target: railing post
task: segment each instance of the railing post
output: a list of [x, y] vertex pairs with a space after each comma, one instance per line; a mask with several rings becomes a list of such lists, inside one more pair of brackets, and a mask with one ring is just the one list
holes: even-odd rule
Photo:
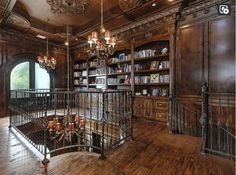
[[107, 98], [107, 93], [105, 97], [105, 93], [106, 92], [102, 92], [102, 120], [101, 118], [102, 126], [102, 143], [101, 154], [99, 158], [102, 160], [106, 159], [106, 157], [104, 153], [104, 138], [105, 140], [104, 136], [105, 138], [104, 132], [106, 119], [105, 118], [105, 98], [106, 96]]
[[208, 135], [208, 89], [207, 84], [208, 83], [204, 82], [201, 88], [202, 102], [202, 106], [200, 122], [202, 126], [202, 151], [201, 149], [202, 154], [206, 154], [207, 150], [206, 152], [207, 145]]
[[45, 165], [48, 163], [49, 163], [49, 159], [47, 159], [47, 120], [48, 122], [47, 117], [47, 93], [45, 93], [43, 108], [44, 108], [44, 117], [43, 121], [44, 135], [44, 158], [42, 162], [44, 166]]
[[134, 139], [133, 134], [133, 126], [132, 122], [133, 114], [133, 101], [132, 92], [131, 91], [129, 92], [130, 104], [132, 106], [128, 106], [131, 108], [131, 112], [129, 117], [130, 117], [129, 121], [130, 119], [130, 130], [131, 134], [130, 132], [131, 136], [131, 140], [132, 140]]

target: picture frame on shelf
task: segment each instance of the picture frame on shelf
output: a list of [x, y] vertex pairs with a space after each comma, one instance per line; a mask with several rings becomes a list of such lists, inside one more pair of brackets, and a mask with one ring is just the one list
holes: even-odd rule
[[150, 66], [150, 70], [153, 70], [158, 69], [159, 63], [159, 61], [152, 61]]

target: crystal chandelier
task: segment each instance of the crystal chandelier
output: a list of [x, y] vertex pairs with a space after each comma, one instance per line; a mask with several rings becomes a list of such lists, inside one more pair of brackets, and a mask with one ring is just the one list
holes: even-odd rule
[[116, 42], [116, 37], [112, 37], [111, 34], [111, 32], [107, 30], [105, 30], [103, 23], [103, 0], [101, 0], [101, 26], [99, 35], [98, 32], [94, 31], [89, 35], [88, 36], [88, 41], [90, 48], [91, 54], [97, 55], [99, 57], [107, 56], [109, 55], [113, 55], [114, 53]]
[[51, 7], [52, 12], [58, 14], [73, 14], [73, 15], [77, 14], [81, 14], [85, 12], [86, 8], [89, 4], [89, 0], [47, 0], [47, 2]]

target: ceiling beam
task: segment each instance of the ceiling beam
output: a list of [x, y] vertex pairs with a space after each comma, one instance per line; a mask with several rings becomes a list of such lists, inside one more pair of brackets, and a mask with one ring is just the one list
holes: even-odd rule
[[0, 25], [4, 24], [10, 15], [10, 12], [11, 14], [13, 8], [16, 3], [16, 0], [6, 0], [5, 2], [5, 6], [0, 6], [0, 9], [2, 12], [0, 16]]

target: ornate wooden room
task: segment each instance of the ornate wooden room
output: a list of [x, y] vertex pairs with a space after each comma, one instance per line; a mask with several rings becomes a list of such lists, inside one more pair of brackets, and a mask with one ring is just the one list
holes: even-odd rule
[[94, 175], [165, 175], [235, 175], [235, 20], [235, 2], [231, 0], [40, 0], [0, 0], [0, 151], [0, 175], [47, 175]]

